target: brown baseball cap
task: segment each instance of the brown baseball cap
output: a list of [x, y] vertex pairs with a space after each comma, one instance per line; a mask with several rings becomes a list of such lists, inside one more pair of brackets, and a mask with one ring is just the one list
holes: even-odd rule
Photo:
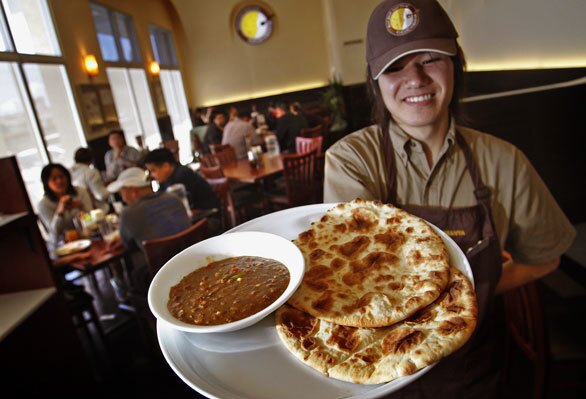
[[368, 22], [366, 44], [366, 58], [371, 74], [375, 80], [394, 62], [405, 55], [418, 52], [436, 52], [452, 56], [457, 53], [457, 41], [458, 33], [446, 12], [436, 0], [385, 0], [376, 7], [372, 13]]

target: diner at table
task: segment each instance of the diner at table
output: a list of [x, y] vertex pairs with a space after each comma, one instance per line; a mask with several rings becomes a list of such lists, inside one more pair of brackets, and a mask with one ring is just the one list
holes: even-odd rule
[[89, 212], [93, 209], [90, 197], [85, 188], [73, 186], [69, 170], [60, 164], [54, 164], [52, 163], [45, 166], [41, 172], [41, 179], [44, 190], [44, 195], [38, 205], [38, 211], [40, 220], [43, 226], [47, 231], [49, 238], [49, 244], [52, 250], [65, 241], [73, 240], [77, 237], [77, 228], [74, 222], [79, 218], [80, 212]]

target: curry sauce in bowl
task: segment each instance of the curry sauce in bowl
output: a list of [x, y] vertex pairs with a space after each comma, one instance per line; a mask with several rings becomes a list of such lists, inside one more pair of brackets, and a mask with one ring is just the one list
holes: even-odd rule
[[235, 232], [213, 237], [193, 245], [170, 259], [154, 277], [149, 288], [148, 301], [152, 312], [158, 319], [182, 331], [201, 333], [234, 331], [254, 324], [270, 314], [286, 302], [300, 285], [305, 269], [303, 255], [294, 243], [277, 235], [261, 232]]
[[252, 315], [264, 309], [275, 301], [285, 290], [289, 284], [290, 274], [286, 266], [276, 260], [252, 256], [244, 256], [228, 258], [214, 262], [187, 275], [176, 285], [171, 287], [168, 308], [172, 315], [183, 322], [198, 325], [214, 325], [230, 323]]

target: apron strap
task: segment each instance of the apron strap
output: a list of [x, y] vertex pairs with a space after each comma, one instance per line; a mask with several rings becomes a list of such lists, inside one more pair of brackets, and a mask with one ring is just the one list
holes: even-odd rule
[[[490, 202], [491, 194], [491, 190], [483, 183], [476, 160], [468, 144], [458, 130], [456, 130], [456, 140], [463, 152], [466, 160], [467, 168], [471, 176], [475, 188], [474, 195], [484, 211], [485, 215], [485, 220], [483, 228], [483, 237], [489, 237], [495, 234], [496, 230], [493, 224]], [[385, 154], [385, 164], [388, 176], [387, 202], [397, 206], [397, 172], [394, 148], [390, 137], [390, 133], [385, 134], [381, 128], [380, 132]]]
[[390, 136], [389, 132], [385, 133], [381, 128], [381, 133], [385, 156], [385, 164], [388, 176], [387, 177], [387, 202], [392, 204], [398, 207], [397, 200], [397, 170], [395, 162], [395, 157], [393, 145]]

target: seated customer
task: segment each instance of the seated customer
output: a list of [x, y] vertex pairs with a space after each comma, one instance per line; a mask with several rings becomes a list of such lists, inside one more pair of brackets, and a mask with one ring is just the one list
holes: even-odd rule
[[247, 155], [247, 140], [251, 140], [255, 134], [255, 129], [252, 124], [247, 122], [240, 118], [240, 113], [235, 107], [231, 107], [229, 116], [230, 118], [224, 129], [222, 140], [222, 144], [228, 144], [233, 147], [238, 160], [246, 159]]
[[[153, 194], [150, 182], [144, 170], [137, 167], [133, 167], [125, 170], [118, 176], [117, 180], [108, 186], [109, 192], [119, 192], [123, 200], [127, 205], [122, 210], [119, 217], [120, 240], [127, 249], [139, 249], [143, 250], [142, 241], [150, 239], [163, 237], [175, 234], [189, 227], [191, 222], [182, 203], [176, 196], [162, 191]], [[146, 292], [151, 277], [148, 272], [144, 255], [139, 253], [133, 257], [132, 283], [135, 289]]]
[[211, 118], [211, 123], [207, 127], [204, 138], [203, 143], [203, 153], [210, 153], [210, 144], [221, 144], [222, 140], [223, 133], [226, 122], [226, 118], [223, 113], [218, 111], [214, 111]]
[[[187, 166], [182, 165], [177, 162], [170, 151], [164, 148], [152, 150], [145, 158], [144, 162], [151, 175], [159, 184], [161, 190], [166, 190], [171, 186], [178, 183], [183, 184], [186, 190], [189, 203], [191, 209], [205, 210], [216, 209], [220, 209], [220, 202], [216, 194], [206, 180]], [[208, 230], [212, 236], [219, 231], [220, 223], [219, 212], [216, 216], [209, 218], [208, 223]]]
[[66, 231], [76, 229], [73, 220], [78, 216], [81, 211], [88, 212], [92, 209], [91, 199], [87, 191], [81, 187], [75, 187], [72, 185], [70, 172], [61, 164], [54, 164], [52, 163], [45, 166], [41, 172], [41, 178], [44, 189], [44, 195], [38, 205], [39, 216], [44, 226], [48, 231], [50, 240], [49, 244], [52, 249], [56, 247], [58, 243], [64, 239], [64, 235]]
[[108, 182], [115, 180], [120, 173], [127, 168], [135, 166], [140, 162], [141, 158], [140, 152], [136, 149], [127, 145], [123, 130], [116, 129], [110, 131], [108, 137], [108, 143], [111, 149], [107, 151], [104, 157], [105, 167], [106, 165], [105, 178]]
[[190, 207], [193, 209], [211, 209], [219, 207], [219, 200], [211, 187], [205, 179], [188, 167], [178, 163], [169, 150], [164, 148], [160, 148], [149, 152], [145, 158], [145, 165], [151, 175], [158, 183], [161, 190], [165, 190], [169, 187], [174, 184], [180, 183], [184, 185], [187, 192]]
[[[301, 130], [308, 127], [307, 119], [302, 114], [290, 112], [289, 107], [284, 103], [280, 103], [276, 105], [277, 110], [276, 117], [277, 115], [276, 131], [275, 133], [278, 139], [280, 147], [282, 152], [291, 153], [296, 153], [296, 145], [295, 141], [297, 136], [300, 134]], [[295, 108], [296, 111], [299, 111]]]
[[105, 213], [109, 213], [110, 207], [108, 201], [110, 193], [106, 188], [100, 172], [92, 166], [93, 160], [93, 155], [90, 149], [81, 147], [77, 150], [74, 155], [75, 164], [71, 168], [72, 183], [76, 186], [85, 188], [88, 192], [92, 201], [92, 208], [97, 208], [102, 209]]

